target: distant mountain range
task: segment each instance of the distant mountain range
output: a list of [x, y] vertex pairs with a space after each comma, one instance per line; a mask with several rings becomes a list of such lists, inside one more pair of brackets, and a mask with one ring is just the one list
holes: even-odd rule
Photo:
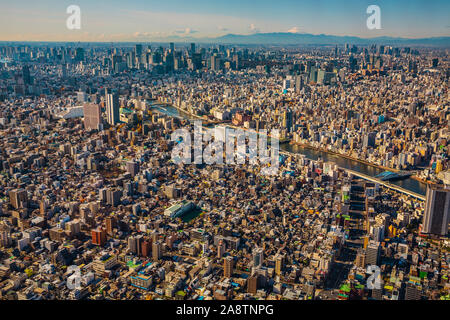
[[[223, 44], [240, 45], [290, 45], [294, 46], [299, 45], [341, 45], [345, 44], [364, 45], [379, 44], [397, 46], [421, 46], [444, 47], [450, 47], [450, 37], [409, 38], [391, 37], [384, 37], [364, 38], [353, 36], [341, 36], [320, 34], [318, 35], [303, 33], [275, 32], [277, 33], [258, 33], [246, 35], [234, 34], [229, 34], [218, 37], [194, 37], [190, 36], [174, 35], [164, 38], [142, 39], [138, 41], [120, 41], [120, 43], [131, 44], [138, 42], [166, 43], [170, 42], [185, 43]], [[0, 41], [0, 43], [24, 43], [33, 44], [40, 43], [47, 43], [41, 41], [37, 42], [29, 41], [22, 42], [18, 41]], [[107, 43], [113, 43], [110, 41], [102, 42], [85, 42], [98, 44]], [[64, 43], [66, 42], [49, 42], [50, 43]]]
[[435, 37], [415, 39], [411, 38], [380, 37], [372, 38], [363, 38], [352, 36], [338, 36], [321, 34], [317, 35], [304, 33], [289, 33], [259, 33], [247, 35], [228, 34], [220, 37], [212, 38], [185, 38], [179, 37], [170, 40], [179, 41], [189, 41], [213, 43], [228, 44], [241, 44], [264, 45], [340, 45], [348, 43], [358, 45], [380, 44], [391, 45], [413, 45], [436, 46], [450, 47], [450, 37]]

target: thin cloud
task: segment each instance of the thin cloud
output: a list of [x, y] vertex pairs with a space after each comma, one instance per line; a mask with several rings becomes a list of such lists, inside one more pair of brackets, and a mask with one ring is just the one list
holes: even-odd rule
[[169, 33], [159, 32], [135, 32], [133, 35], [133, 37], [138, 38], [149, 38], [159, 36], [167, 36], [168, 34]]
[[259, 33], [260, 31], [260, 29], [255, 26], [256, 25], [252, 23], [251, 25], [250, 23], [249, 29], [254, 33]]
[[175, 33], [183, 35], [189, 35], [194, 34], [199, 32], [196, 30], [194, 30], [190, 28], [186, 28], [184, 29], [180, 29], [175, 31]]
[[291, 33], [299, 33], [300, 31], [298, 27], [294, 27], [290, 29], [286, 32]]

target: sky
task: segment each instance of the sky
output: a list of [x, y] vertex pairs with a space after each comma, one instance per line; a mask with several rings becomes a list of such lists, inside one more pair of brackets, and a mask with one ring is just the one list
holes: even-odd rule
[[[0, 41], [96, 41], [115, 42], [124, 41], [137, 42], [173, 40], [177, 37], [209, 38], [229, 34], [246, 34], [280, 32], [359, 36], [365, 38], [384, 36], [415, 38], [450, 36], [450, 0], [279, 0], [144, 0], [38, 0], [0, 0]], [[371, 30], [367, 28], [366, 21], [369, 16], [366, 12], [368, 5], [379, 5], [381, 12], [381, 30]], [[70, 15], [66, 11], [69, 5], [79, 5], [81, 12], [81, 30], [69, 30], [65, 24]]]

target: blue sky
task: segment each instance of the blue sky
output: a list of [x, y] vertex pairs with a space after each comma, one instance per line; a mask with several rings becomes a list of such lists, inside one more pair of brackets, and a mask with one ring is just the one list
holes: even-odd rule
[[[99, 0], [95, 1], [81, 0], [46, 0], [32, 1], [26, 0], [10, 1], [0, 0], [0, 40], [9, 41], [24, 41], [29, 40], [46, 41], [145, 41], [164, 40], [171, 36], [190, 37], [214, 37], [230, 33], [241, 34], [248, 34], [260, 32], [302, 32], [315, 34], [350, 35], [363, 37], [396, 36], [414, 38], [450, 35], [450, 0], [341, 0], [188, 0]], [[81, 30], [67, 30], [66, 25], [67, 15], [66, 8], [73, 3], [81, 8]], [[381, 30], [369, 30], [366, 26], [367, 17], [366, 8], [373, 3], [381, 8]]]

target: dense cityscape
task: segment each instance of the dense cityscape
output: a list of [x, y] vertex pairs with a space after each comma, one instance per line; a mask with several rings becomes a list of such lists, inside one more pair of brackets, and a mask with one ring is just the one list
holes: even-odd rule
[[[90, 299], [94, 300], [155, 299], [200, 300], [446, 300], [450, 299], [448, 225], [450, 221], [449, 102], [449, 56], [446, 48], [341, 45], [296, 47], [141, 43], [137, 44], [53, 43], [0, 44], [0, 202], [0, 300]], [[194, 120], [201, 121], [205, 130], [245, 129], [249, 131], [279, 129], [280, 154], [277, 175], [261, 175], [261, 166], [229, 164], [176, 164], [171, 156], [175, 144], [170, 135], [178, 129], [187, 128], [194, 134]], [[341, 166], [320, 156], [325, 153], [383, 172], [377, 175]], [[395, 183], [406, 179], [420, 187], [410, 188]], [[301, 149], [319, 153], [315, 160], [302, 153]]]

